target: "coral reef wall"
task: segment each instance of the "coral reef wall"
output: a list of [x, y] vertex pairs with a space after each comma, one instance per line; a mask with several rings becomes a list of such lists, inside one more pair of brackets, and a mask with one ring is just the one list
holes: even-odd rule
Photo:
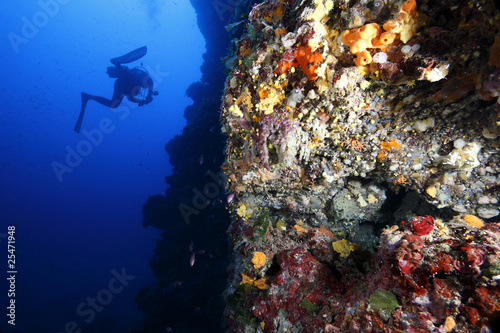
[[223, 161], [224, 137], [220, 132], [219, 112], [221, 95], [225, 78], [224, 67], [221, 58], [226, 54], [230, 39], [224, 27], [234, 11], [223, 1], [219, 1], [224, 7], [216, 7], [212, 1], [191, 0], [195, 8], [199, 27], [206, 40], [206, 46], [201, 80], [191, 85], [186, 93], [194, 101], [184, 112], [187, 124], [181, 133], [165, 145], [174, 172], [166, 178], [167, 188], [164, 195], [156, 195], [149, 198], [143, 208], [144, 219], [142, 224], [163, 230], [150, 264], [157, 279], [156, 285], [141, 289], [136, 298], [136, 303], [146, 316], [139, 332], [223, 332], [223, 302], [222, 293], [226, 284], [229, 247], [226, 234], [229, 218], [222, 200], [224, 188], [220, 179], [220, 166]]
[[245, 24], [246, 32], [235, 43], [221, 107], [223, 132], [228, 136], [224, 166], [231, 222], [229, 234], [233, 254], [226, 293], [226, 331], [232, 332], [487, 332], [500, 312], [500, 227], [499, 223], [500, 157], [500, 108], [497, 100], [500, 90], [500, 17], [493, 1], [359, 0], [268, 0], [253, 7]]

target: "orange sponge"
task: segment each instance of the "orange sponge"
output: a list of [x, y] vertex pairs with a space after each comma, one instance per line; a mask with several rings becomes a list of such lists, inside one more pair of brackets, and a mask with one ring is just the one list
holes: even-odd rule
[[378, 24], [372, 23], [363, 26], [359, 28], [345, 31], [342, 35], [342, 39], [345, 44], [351, 48], [351, 52], [355, 54], [364, 51], [365, 49], [374, 47], [372, 41], [376, 40], [379, 35], [381, 34], [381, 30]]
[[388, 21], [383, 25], [383, 30], [397, 34], [398, 34], [402, 42], [405, 43], [412, 38], [415, 33], [417, 22], [418, 14], [416, 8], [416, 0], [407, 0], [402, 6], [400, 13], [396, 19]]
[[399, 148], [401, 147], [399, 143], [397, 143], [395, 139], [392, 138], [388, 141], [384, 141], [380, 143], [380, 147], [381, 149], [377, 157], [378, 160], [381, 160], [387, 156], [387, 152], [391, 151], [393, 147], [394, 148]]
[[358, 57], [354, 60], [357, 66], [364, 66], [372, 63], [371, 54], [366, 50], [372, 48], [378, 48], [385, 52], [390, 45], [394, 45], [399, 40], [405, 43], [412, 38], [415, 33], [416, 24], [418, 15], [416, 8], [416, 0], [407, 0], [402, 6], [400, 12], [397, 18], [386, 22], [383, 26], [383, 31], [377, 23], [370, 23], [356, 29], [348, 30], [344, 31], [342, 35], [342, 41], [349, 47], [351, 52]]
[[401, 11], [404, 12], [408, 13], [411, 16], [415, 17], [417, 13], [416, 6], [416, 1], [414, 0], [407, 0], [402, 6]]
[[484, 226], [484, 222], [480, 219], [477, 217], [473, 215], [466, 215], [462, 217], [464, 218], [463, 219], [470, 225], [477, 228], [480, 228]]
[[310, 46], [301, 46], [294, 54], [297, 61], [302, 71], [311, 81], [315, 81], [317, 78], [316, 72], [317, 68], [317, 64], [323, 60], [323, 56], [320, 52], [312, 53]]
[[397, 37], [396, 34], [389, 32], [386, 32], [382, 33], [377, 41], [380, 47], [381, 46], [387, 46], [393, 43]]
[[369, 51], [366, 50], [356, 53], [356, 57], [357, 56], [354, 60], [355, 64], [358, 66], [364, 66], [370, 64], [372, 61], [372, 57]]
[[381, 30], [378, 24], [376, 23], [371, 23], [363, 26], [358, 29], [360, 37], [365, 40], [370, 41], [380, 35]]
[[266, 256], [263, 252], [257, 251], [256, 250], [253, 254], [252, 262], [254, 265], [255, 270], [264, 266], [266, 261]]
[[317, 64], [323, 61], [323, 55], [319, 52], [312, 53], [311, 46], [301, 46], [293, 52], [294, 60], [290, 61], [280, 61], [275, 71], [275, 74], [280, 73], [284, 73], [292, 66], [298, 66], [311, 82], [317, 79], [316, 69], [317, 71]]

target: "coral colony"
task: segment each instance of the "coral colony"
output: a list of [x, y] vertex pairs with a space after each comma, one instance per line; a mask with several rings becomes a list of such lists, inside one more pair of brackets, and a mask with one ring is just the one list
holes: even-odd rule
[[254, 6], [249, 15], [245, 32], [234, 44], [233, 54], [226, 59], [228, 74], [221, 109], [222, 131], [227, 135], [226, 158], [223, 168], [227, 180], [228, 204], [232, 219], [229, 231], [233, 255], [225, 297], [227, 332], [491, 332], [500, 311], [500, 226], [499, 222], [500, 158], [500, 125], [498, 97], [500, 90], [500, 16], [493, 1], [426, 1], [268, 0]]

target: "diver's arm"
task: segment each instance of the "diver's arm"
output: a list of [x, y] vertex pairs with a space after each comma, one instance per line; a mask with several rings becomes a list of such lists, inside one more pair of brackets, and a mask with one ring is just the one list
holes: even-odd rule
[[143, 87], [148, 89], [148, 93], [146, 99], [147, 101], [151, 102], [153, 98], [151, 97], [158, 95], [158, 92], [153, 90], [153, 83], [152, 79], [151, 79], [148, 74], [147, 82], [146, 80], [146, 85]]
[[154, 95], [154, 92], [152, 88], [149, 88], [148, 91], [147, 98], [146, 96], [146, 101], [150, 101], [148, 103], [152, 101], [153, 100], [152, 95]]
[[132, 96], [128, 95], [127, 98], [130, 101], [136, 103], [140, 103], [144, 100], [141, 99], [138, 99]]
[[151, 103], [153, 99], [152, 95], [153, 96], [155, 96], [159, 94], [157, 91], [153, 91], [153, 89], [149, 88], [148, 90], [148, 94], [144, 100], [140, 102], [139, 101], [139, 106], [140, 106]]

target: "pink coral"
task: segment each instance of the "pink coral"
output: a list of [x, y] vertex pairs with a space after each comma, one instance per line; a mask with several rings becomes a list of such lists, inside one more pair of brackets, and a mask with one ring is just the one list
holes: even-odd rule
[[326, 264], [321, 263], [303, 247], [299, 247], [292, 250], [286, 250], [276, 254], [280, 269], [276, 276], [270, 279], [271, 289], [275, 290], [279, 289], [281, 293], [268, 295], [262, 294], [257, 294], [251, 303], [255, 305], [252, 310], [252, 314], [264, 323], [266, 331], [271, 332], [274, 327], [273, 321], [280, 311], [287, 313], [287, 318], [292, 324], [299, 323], [304, 327], [303, 332], [316, 332], [316, 328], [324, 326], [324, 320], [319, 313], [311, 313], [303, 306], [298, 306], [298, 302], [305, 299], [307, 304], [312, 304], [319, 309], [329, 304], [328, 300], [338, 296], [343, 288]]
[[396, 250], [396, 259], [398, 263], [401, 273], [408, 274], [414, 272], [420, 262], [422, 258], [422, 254], [420, 253], [420, 249], [424, 247], [424, 243], [421, 238], [417, 235], [405, 235], [400, 241]]
[[434, 226], [434, 219], [430, 216], [428, 215], [424, 217], [420, 216], [412, 217], [409, 221], [415, 234], [421, 236], [427, 235], [433, 230]]

